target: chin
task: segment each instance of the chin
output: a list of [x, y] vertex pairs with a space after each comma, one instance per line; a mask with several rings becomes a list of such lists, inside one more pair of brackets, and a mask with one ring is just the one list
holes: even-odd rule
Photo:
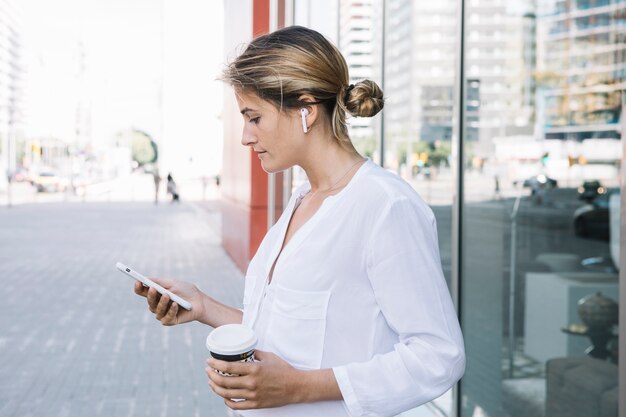
[[279, 173], [288, 169], [292, 167], [294, 165], [290, 165], [278, 163], [274, 163], [263, 161], [261, 161], [261, 165], [264, 171], [270, 174]]

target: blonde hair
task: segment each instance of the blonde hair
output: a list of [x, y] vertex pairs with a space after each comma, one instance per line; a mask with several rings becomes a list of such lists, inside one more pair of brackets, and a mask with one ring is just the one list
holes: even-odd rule
[[[383, 92], [377, 84], [370, 80], [361, 81], [354, 85], [349, 85], [348, 67], [344, 58], [337, 48], [322, 35], [314, 30], [298, 26], [291, 26], [256, 38], [247, 47], [223, 72], [221, 79], [236, 88], [256, 93], [260, 98], [272, 103], [281, 110], [297, 108], [312, 104], [321, 104], [331, 122], [333, 134], [340, 144], [345, 147], [352, 147], [348, 134], [346, 120], [346, 112], [355, 117], [371, 117], [378, 113], [384, 106]], [[304, 93], [314, 97], [315, 102], [309, 103], [299, 100]]]

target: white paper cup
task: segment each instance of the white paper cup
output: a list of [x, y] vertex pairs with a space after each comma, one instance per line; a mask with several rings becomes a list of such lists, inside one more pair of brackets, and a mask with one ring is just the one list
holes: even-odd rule
[[[206, 346], [212, 356], [217, 359], [230, 362], [250, 362], [254, 361], [254, 353], [257, 342], [257, 338], [252, 329], [240, 324], [227, 324], [214, 329], [207, 337], [206, 342]], [[219, 374], [227, 376], [238, 376], [238, 375], [226, 373], [216, 370]]]

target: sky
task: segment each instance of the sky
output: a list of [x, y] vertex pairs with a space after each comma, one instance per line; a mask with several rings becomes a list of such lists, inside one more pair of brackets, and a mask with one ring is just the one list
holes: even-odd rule
[[[205, 170], [216, 170], [221, 162], [221, 128], [218, 117], [221, 111], [223, 85], [215, 80], [223, 63], [222, 38], [222, 1], [189, 0], [13, 0], [23, 26], [27, 74], [25, 83], [27, 131], [29, 136], [55, 136], [71, 142], [75, 137], [77, 112], [90, 115], [90, 135], [95, 147], [108, 146], [118, 132], [134, 128], [148, 132], [163, 149], [164, 164], [188, 166], [190, 162], [205, 164]], [[210, 155], [203, 162], [198, 155]]]

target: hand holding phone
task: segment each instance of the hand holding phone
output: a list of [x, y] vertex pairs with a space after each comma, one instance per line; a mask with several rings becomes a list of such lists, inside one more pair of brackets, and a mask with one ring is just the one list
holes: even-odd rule
[[151, 288], [155, 288], [162, 296], [167, 294], [170, 299], [175, 302], [182, 307], [187, 310], [192, 310], [192, 304], [175, 294], [164, 288], [155, 282], [133, 270], [127, 266], [120, 262], [116, 262], [116, 267], [122, 272], [140, 282], [145, 286]]

